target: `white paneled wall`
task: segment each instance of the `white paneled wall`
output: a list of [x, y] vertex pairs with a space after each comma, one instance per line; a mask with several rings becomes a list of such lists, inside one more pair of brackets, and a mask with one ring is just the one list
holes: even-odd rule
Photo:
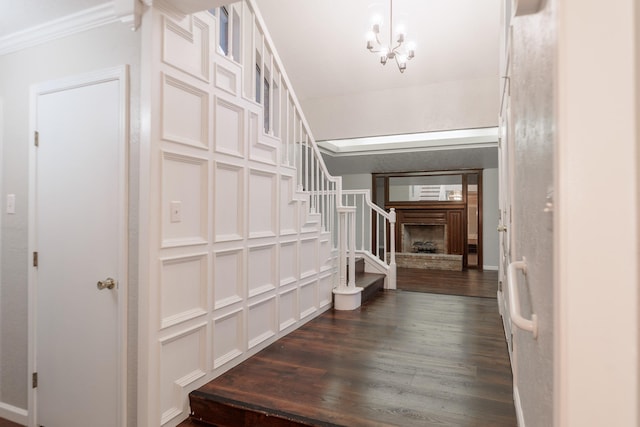
[[[141, 320], [140, 376], [142, 383], [139, 408], [141, 425], [176, 425], [188, 415], [188, 393], [207, 382], [331, 306], [335, 275], [335, 254], [329, 233], [321, 231], [320, 214], [310, 214], [310, 196], [300, 191], [299, 172], [293, 165], [294, 144], [306, 135], [300, 117], [271, 49], [264, 45], [264, 34], [257, 28], [250, 4], [239, 2], [227, 7], [231, 28], [229, 56], [220, 53], [217, 17], [206, 11], [189, 17], [174, 13], [156, 4], [146, 12], [147, 49], [151, 57], [149, 106], [150, 116], [148, 212], [149, 241], [140, 243], [147, 246], [146, 288], [142, 294], [147, 318]], [[266, 127], [262, 103], [256, 102], [256, 84], [265, 78], [269, 81], [271, 108]], [[256, 60], [261, 68], [260, 79], [256, 79]], [[233, 51], [246, 65], [231, 58]], [[260, 97], [268, 95], [263, 87]]]

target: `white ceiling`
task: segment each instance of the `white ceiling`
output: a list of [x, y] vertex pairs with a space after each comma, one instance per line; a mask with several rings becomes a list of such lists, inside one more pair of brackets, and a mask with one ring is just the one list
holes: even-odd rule
[[497, 78], [500, 17], [500, 0], [394, 0], [394, 25], [405, 24], [407, 39], [416, 42], [416, 57], [408, 63], [406, 72], [401, 74], [392, 62], [383, 67], [376, 56], [366, 50], [366, 33], [370, 29], [372, 15], [382, 11], [384, 23], [381, 32], [383, 40], [388, 40], [389, 0], [255, 0], [262, 14], [298, 97], [302, 101], [306, 99], [402, 87], [418, 86], [449, 81]]

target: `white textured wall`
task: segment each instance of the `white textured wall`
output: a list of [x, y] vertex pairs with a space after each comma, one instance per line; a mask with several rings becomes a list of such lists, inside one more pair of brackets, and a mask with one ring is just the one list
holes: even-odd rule
[[488, 127], [497, 126], [499, 102], [498, 95], [498, 84], [494, 78], [448, 82], [422, 86], [363, 93], [346, 93], [342, 96], [310, 99], [302, 100], [302, 106], [316, 140], [321, 140], [445, 130]]
[[497, 269], [499, 264], [499, 236], [497, 231], [498, 221], [498, 169], [484, 169], [482, 177], [482, 186], [483, 234], [483, 267], [487, 269]]
[[558, 176], [556, 224], [558, 255], [556, 259], [557, 318], [556, 359], [556, 425], [564, 427], [639, 426], [640, 359], [638, 335], [640, 320], [639, 280], [640, 254], [640, 160], [638, 156], [640, 143], [640, 11], [637, 0], [619, 0], [615, 2], [587, 2], [579, 0], [558, 1]]
[[[8, 215], [2, 210], [2, 243], [0, 295], [0, 350], [0, 402], [20, 408], [27, 409], [27, 245], [28, 145], [31, 140], [29, 133], [29, 88], [30, 84], [123, 64], [131, 64], [132, 111], [137, 111], [139, 63], [139, 34], [131, 31], [125, 24], [113, 24], [0, 57], [0, 96], [5, 103], [2, 133], [4, 152], [2, 163], [2, 191], [3, 207], [6, 193], [16, 194], [16, 215]], [[132, 182], [131, 217], [132, 226], [136, 221], [136, 179]], [[130, 288], [135, 294], [136, 276], [136, 262], [133, 258], [130, 262]], [[132, 117], [132, 129], [139, 127], [138, 116], [134, 113]], [[137, 131], [133, 130], [131, 142], [133, 148], [137, 146]], [[132, 152], [131, 163], [135, 168], [137, 154]], [[137, 241], [132, 235], [132, 246]]]
[[538, 317], [539, 334], [536, 340], [530, 332], [513, 328], [514, 366], [514, 384], [521, 400], [515, 402], [523, 424], [529, 426], [553, 426], [553, 381], [554, 299], [553, 274], [554, 256], [552, 214], [545, 211], [548, 191], [554, 188], [554, 159], [556, 120], [555, 113], [555, 89], [556, 1], [548, 0], [543, 11], [536, 14], [517, 17], [512, 20], [511, 82], [510, 89], [512, 114], [508, 136], [509, 149], [513, 151], [514, 164], [510, 165], [515, 174], [512, 207], [513, 221], [511, 228], [514, 245], [511, 262], [526, 258], [527, 264], [527, 276], [518, 273], [518, 286], [522, 315], [528, 318], [533, 311]]

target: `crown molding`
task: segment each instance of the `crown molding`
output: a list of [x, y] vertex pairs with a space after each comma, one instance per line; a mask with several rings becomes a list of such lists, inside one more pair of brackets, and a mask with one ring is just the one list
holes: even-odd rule
[[24, 30], [10, 34], [0, 38], [0, 56], [38, 45], [67, 36], [117, 22], [129, 23], [133, 21], [133, 15], [120, 16], [116, 15], [113, 2], [108, 2], [46, 23], [28, 28]]

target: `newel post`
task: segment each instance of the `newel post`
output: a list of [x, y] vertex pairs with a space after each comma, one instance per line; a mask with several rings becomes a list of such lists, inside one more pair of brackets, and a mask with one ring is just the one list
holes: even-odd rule
[[[339, 218], [339, 233], [338, 238], [339, 242], [339, 282], [337, 287], [333, 289], [334, 297], [334, 308], [337, 310], [353, 310], [361, 306], [361, 293], [363, 289], [355, 286], [355, 219], [356, 207], [337, 207]], [[349, 271], [349, 278], [347, 284], [347, 244], [349, 244], [349, 259], [348, 263]]]

